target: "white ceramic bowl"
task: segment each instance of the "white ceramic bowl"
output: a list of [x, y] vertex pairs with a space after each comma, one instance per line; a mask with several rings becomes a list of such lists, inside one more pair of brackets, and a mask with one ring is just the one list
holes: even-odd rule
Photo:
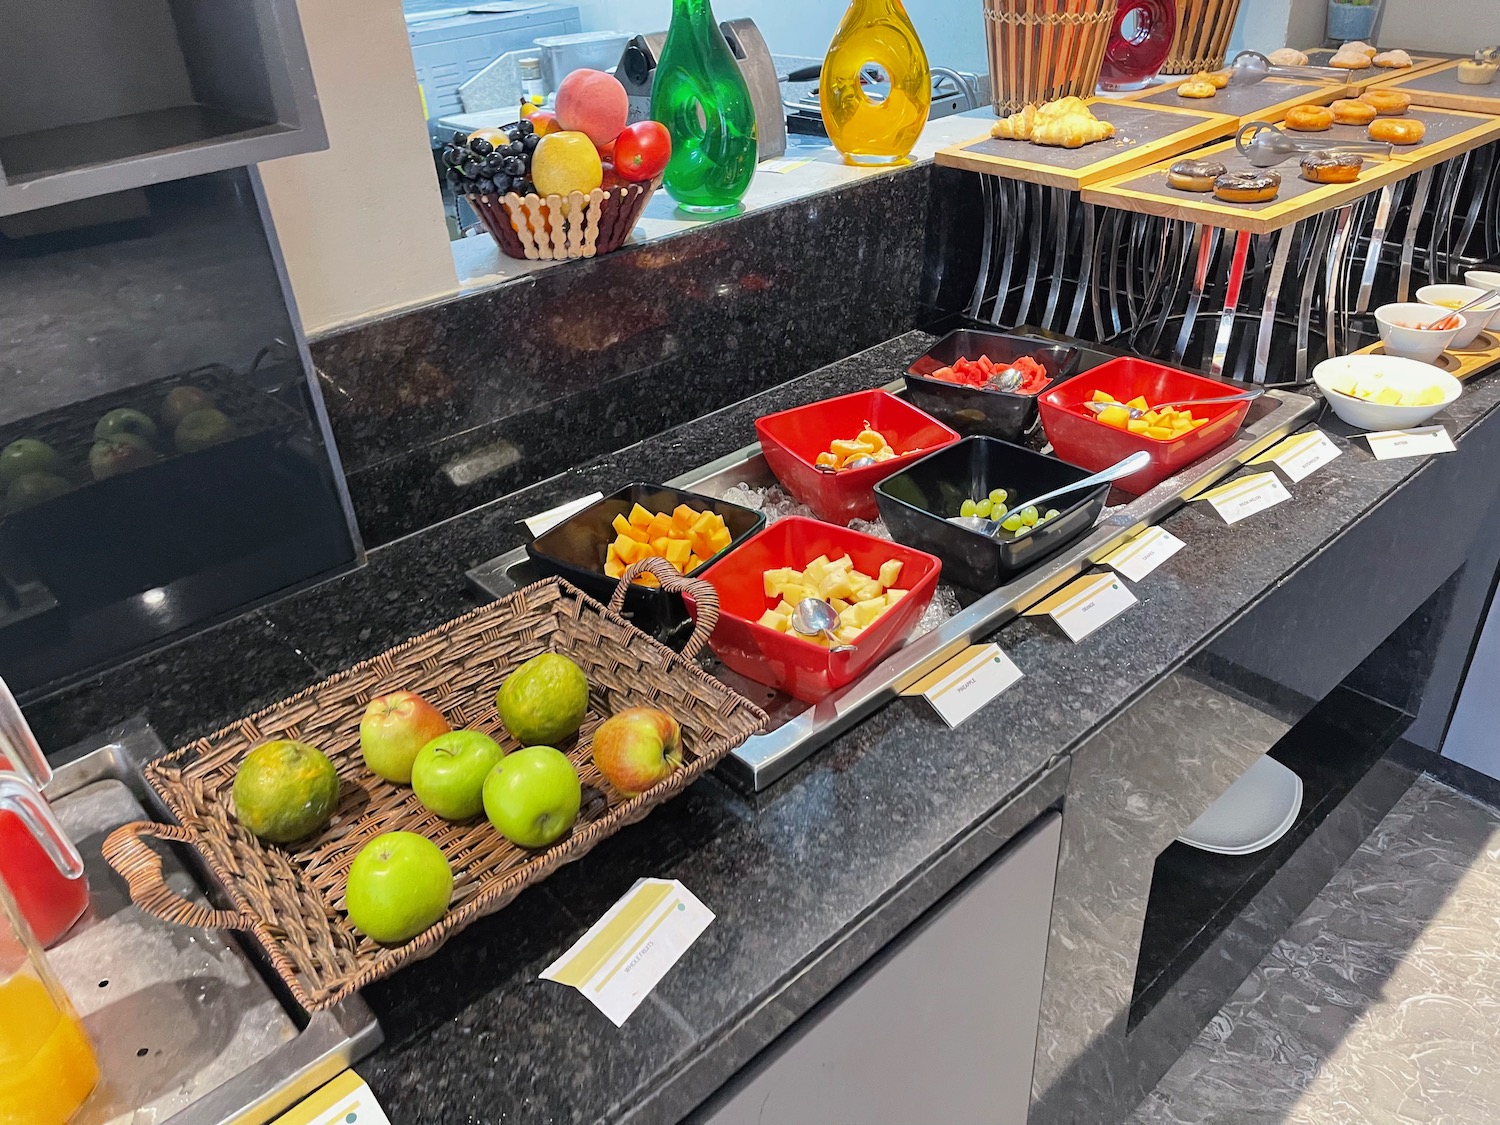
[[1412, 327], [1436, 321], [1442, 315], [1430, 306], [1418, 303], [1399, 303], [1380, 306], [1374, 314], [1387, 355], [1406, 358], [1428, 363], [1434, 361], [1450, 346], [1453, 340], [1468, 324], [1464, 314], [1456, 314], [1460, 322], [1459, 327], [1440, 331]]
[[[1466, 285], [1483, 290], [1500, 288], [1500, 272], [1475, 270], [1466, 271], [1464, 276]], [[1490, 315], [1487, 327], [1500, 328], [1500, 307]]]
[[[1460, 306], [1483, 296], [1486, 290], [1464, 285], [1427, 285], [1419, 289], [1416, 295], [1419, 302], [1437, 309], [1455, 310]], [[1496, 310], [1500, 310], [1500, 296], [1475, 309], [1466, 311], [1460, 314], [1468, 323], [1453, 339], [1449, 347], [1459, 349], [1467, 347], [1480, 335]]]
[[[1462, 388], [1459, 381], [1433, 365], [1412, 360], [1389, 356], [1359, 354], [1328, 359], [1318, 364], [1313, 370], [1313, 379], [1338, 417], [1352, 426], [1368, 430], [1405, 429], [1421, 425], [1459, 398]], [[1414, 392], [1436, 383], [1444, 389], [1444, 399], [1441, 403], [1419, 406], [1397, 406], [1358, 399], [1333, 390], [1331, 384], [1332, 376], [1347, 373], [1363, 379], [1379, 376], [1381, 381], [1397, 390]]]

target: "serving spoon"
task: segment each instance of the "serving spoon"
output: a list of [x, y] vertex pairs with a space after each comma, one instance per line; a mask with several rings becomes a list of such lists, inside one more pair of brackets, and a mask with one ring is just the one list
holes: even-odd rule
[[1388, 143], [1356, 140], [1294, 139], [1269, 122], [1255, 121], [1243, 125], [1235, 140], [1236, 150], [1257, 168], [1271, 168], [1283, 163], [1292, 156], [1324, 151], [1333, 152], [1368, 153], [1389, 158], [1392, 152], [1392, 145]]
[[827, 474], [836, 474], [845, 470], [862, 468], [875, 464], [875, 459], [868, 455], [861, 455], [848, 460], [844, 465], [837, 467], [822, 465], [816, 466], [820, 472]]
[[[1044, 503], [1065, 495], [1128, 476], [1148, 466], [1152, 457], [1146, 450], [1138, 450], [1115, 464], [1088, 477], [1011, 507], [1010, 512], [1021, 511], [1028, 507], [1039, 507]], [[974, 516], [947, 517], [947, 522], [993, 539], [1002, 529], [1003, 521]], [[1032, 528], [1027, 528], [1015, 533], [1017, 538], [1027, 534]]]
[[[1456, 326], [1446, 323], [1458, 314], [1474, 309], [1479, 305], [1487, 302], [1500, 295], [1500, 287], [1490, 289], [1461, 306], [1447, 312], [1436, 320], [1424, 325], [1417, 326], [1422, 330], [1439, 331], [1446, 330]], [[1491, 308], [1484, 311], [1493, 311]]]
[[837, 612], [828, 601], [816, 597], [809, 597], [799, 601], [794, 608], [790, 620], [793, 630], [800, 635], [810, 637], [822, 635], [830, 641], [830, 653], [853, 652], [854, 646], [839, 642], [833, 630], [839, 621]]
[[1254, 400], [1264, 393], [1264, 388], [1256, 388], [1249, 391], [1229, 396], [1201, 399], [1186, 399], [1166, 402], [1146, 408], [1136, 408], [1120, 403], [1085, 402], [1084, 406], [1097, 414], [1101, 414], [1109, 407], [1118, 406], [1127, 410], [1131, 420], [1141, 419], [1148, 411], [1159, 411], [1166, 408], [1220, 404]]
[[1243, 50], [1231, 62], [1230, 83], [1237, 85], [1254, 85], [1271, 76], [1298, 79], [1311, 79], [1317, 81], [1347, 82], [1347, 72], [1337, 68], [1314, 66], [1283, 66], [1272, 64], [1266, 55], [1254, 50]]

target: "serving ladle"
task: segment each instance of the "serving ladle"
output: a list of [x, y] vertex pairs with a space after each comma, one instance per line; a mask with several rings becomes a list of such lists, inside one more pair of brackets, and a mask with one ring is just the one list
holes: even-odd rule
[[[1039, 507], [1044, 503], [1065, 495], [1128, 476], [1147, 467], [1151, 461], [1151, 455], [1145, 450], [1138, 450], [1115, 464], [1088, 477], [1011, 507], [1010, 512], [1023, 510], [1027, 507]], [[956, 516], [947, 518], [946, 522], [994, 539], [1002, 529], [1003, 520], [994, 520], [976, 516]], [[1014, 534], [1019, 537], [1029, 532], [1030, 527]]]
[[1309, 79], [1317, 81], [1344, 82], [1348, 81], [1348, 72], [1332, 67], [1306, 66], [1281, 66], [1272, 64], [1264, 54], [1253, 50], [1242, 50], [1232, 61], [1229, 82], [1235, 85], [1254, 85], [1272, 76], [1295, 79]]
[[793, 609], [790, 621], [793, 630], [800, 635], [810, 637], [822, 635], [830, 641], [830, 652], [836, 653], [854, 651], [854, 646], [839, 642], [833, 630], [839, 622], [838, 613], [829, 602], [817, 597], [809, 597], [799, 601]]
[[1393, 147], [1388, 143], [1356, 140], [1320, 139], [1294, 139], [1269, 122], [1255, 121], [1243, 126], [1235, 138], [1235, 149], [1256, 168], [1271, 168], [1283, 163], [1292, 156], [1324, 151], [1331, 152], [1368, 153], [1389, 158]]

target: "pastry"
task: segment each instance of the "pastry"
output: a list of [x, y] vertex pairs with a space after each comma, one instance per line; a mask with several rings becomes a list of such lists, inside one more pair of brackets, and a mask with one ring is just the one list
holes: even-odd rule
[[1373, 58], [1377, 53], [1377, 48], [1362, 41], [1355, 40], [1344, 44], [1338, 49], [1340, 53], [1359, 53], [1364, 55], [1368, 58]]
[[1109, 122], [1098, 119], [1080, 98], [1071, 96], [1039, 106], [1028, 105], [1021, 111], [998, 121], [992, 127], [991, 136], [1001, 139], [1027, 140], [1039, 145], [1074, 148], [1115, 136], [1115, 126]]
[[1327, 64], [1331, 67], [1352, 70], [1369, 69], [1371, 56], [1357, 50], [1352, 51], [1346, 46], [1334, 54]]
[[1459, 83], [1474, 85], [1487, 85], [1493, 83], [1500, 68], [1493, 64], [1482, 62], [1475, 60], [1467, 59], [1459, 62], [1457, 69], [1457, 79]]
[[1372, 60], [1373, 64], [1378, 67], [1391, 69], [1408, 68], [1414, 64], [1410, 55], [1405, 50], [1397, 49], [1374, 55]]
[[1300, 166], [1303, 177], [1311, 182], [1329, 184], [1354, 182], [1358, 177], [1364, 159], [1358, 155], [1333, 151], [1321, 151], [1309, 154], [1302, 160]]
[[1283, 47], [1271, 52], [1267, 57], [1270, 64], [1276, 66], [1300, 67], [1308, 65], [1309, 59], [1305, 53], [1289, 47]]
[[1284, 120], [1288, 128], [1304, 132], [1316, 132], [1328, 130], [1334, 122], [1334, 112], [1324, 106], [1301, 105], [1293, 107], [1286, 112]]
[[1399, 116], [1405, 114], [1411, 103], [1410, 96], [1400, 91], [1376, 87], [1361, 94], [1358, 100], [1373, 107], [1380, 116]]
[[1425, 126], [1422, 121], [1414, 118], [1379, 118], [1368, 126], [1368, 136], [1371, 141], [1387, 142], [1397, 145], [1410, 145], [1419, 143], [1425, 137]]
[[1194, 80], [1201, 79], [1211, 82], [1218, 89], [1222, 89], [1228, 86], [1230, 76], [1228, 71], [1215, 71], [1213, 72], [1201, 71], [1194, 75]]
[[1172, 164], [1167, 175], [1168, 185], [1174, 189], [1193, 192], [1208, 192], [1213, 190], [1216, 180], [1227, 172], [1224, 164], [1213, 161], [1198, 159], [1183, 159]]
[[1258, 203], [1274, 199], [1279, 191], [1280, 177], [1276, 172], [1267, 171], [1227, 173], [1216, 178], [1213, 189], [1215, 197], [1226, 202], [1241, 203]]
[[1195, 77], [1183, 83], [1177, 88], [1178, 96], [1186, 98], [1203, 99], [1215, 97], [1219, 89], [1212, 82]]
[[1367, 103], [1354, 99], [1341, 99], [1333, 102], [1330, 107], [1335, 123], [1347, 125], [1367, 125], [1378, 115], [1375, 107]]

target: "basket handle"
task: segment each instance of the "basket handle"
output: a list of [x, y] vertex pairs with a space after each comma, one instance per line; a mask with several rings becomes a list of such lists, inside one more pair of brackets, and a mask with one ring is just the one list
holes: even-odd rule
[[210, 909], [188, 901], [167, 886], [163, 872], [162, 859], [142, 838], [147, 836], [174, 842], [191, 843], [194, 835], [184, 828], [147, 821], [127, 823], [111, 832], [102, 845], [102, 856], [126, 882], [133, 902], [145, 912], [171, 924], [200, 929], [250, 930], [254, 921], [243, 912]]
[[704, 580], [687, 578], [680, 574], [674, 566], [661, 557], [647, 557], [630, 565], [620, 579], [608, 605], [609, 611], [619, 614], [622, 610], [626, 593], [635, 577], [648, 572], [657, 578], [664, 590], [683, 594], [695, 619], [695, 628], [681, 654], [687, 660], [694, 660], [706, 645], [717, 624], [720, 614], [719, 598], [714, 587]]

